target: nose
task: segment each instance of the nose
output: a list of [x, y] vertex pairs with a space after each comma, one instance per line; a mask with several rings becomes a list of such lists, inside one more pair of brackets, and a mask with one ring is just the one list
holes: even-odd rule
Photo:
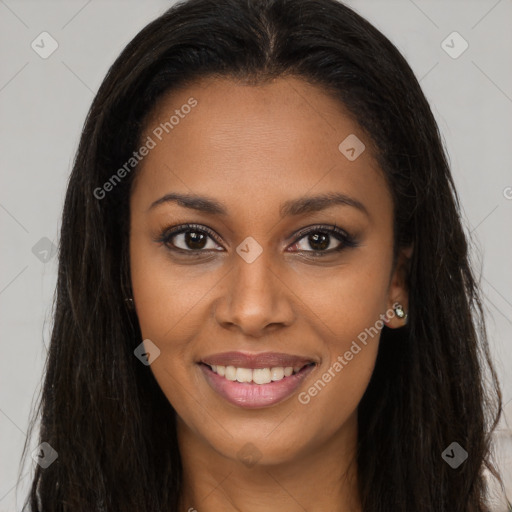
[[264, 251], [256, 260], [249, 263], [236, 254], [234, 266], [227, 276], [222, 291], [222, 296], [217, 303], [215, 314], [216, 320], [222, 327], [239, 331], [248, 337], [259, 338], [264, 336], [271, 331], [291, 325], [294, 319], [293, 299], [294, 295], [289, 284], [285, 282], [282, 270], [281, 275], [276, 265], [272, 265], [270, 259], [267, 255], [269, 251]]

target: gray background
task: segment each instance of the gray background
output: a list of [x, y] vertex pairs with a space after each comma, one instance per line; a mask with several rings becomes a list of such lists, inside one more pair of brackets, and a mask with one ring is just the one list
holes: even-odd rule
[[[0, 135], [2, 142], [0, 204], [1, 259], [0, 298], [2, 346], [0, 367], [0, 512], [20, 510], [33, 463], [30, 458], [21, 470], [22, 479], [16, 491], [19, 460], [26, 433], [31, 405], [39, 392], [51, 319], [51, 307], [58, 263], [49, 251], [49, 239], [56, 245], [66, 184], [86, 112], [110, 64], [138, 31], [173, 3], [168, 1], [44, 1], [0, 0]], [[477, 268], [481, 268], [489, 332], [493, 354], [502, 383], [507, 422], [503, 421], [497, 434], [499, 462], [508, 483], [508, 497], [512, 501], [512, 369], [512, 345], [509, 340], [512, 323], [512, 241], [510, 224], [512, 213], [512, 0], [447, 1], [443, 0], [354, 0], [346, 2], [369, 20], [396, 44], [413, 68], [434, 111], [447, 148], [464, 210], [464, 222], [476, 244], [474, 258]], [[56, 51], [44, 60], [30, 45], [45, 30], [59, 43]], [[466, 51], [454, 59], [445, 50], [457, 53], [464, 41], [452, 36], [442, 43], [455, 30], [470, 44]]]

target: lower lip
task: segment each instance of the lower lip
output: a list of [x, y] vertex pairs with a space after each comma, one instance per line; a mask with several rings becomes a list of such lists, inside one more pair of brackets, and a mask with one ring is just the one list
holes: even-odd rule
[[273, 381], [267, 384], [243, 383], [229, 380], [212, 371], [209, 366], [203, 364], [199, 364], [204, 375], [211, 388], [232, 404], [245, 408], [260, 408], [273, 405], [286, 399], [294, 393], [302, 382], [316, 366], [314, 365], [306, 366], [297, 373], [277, 381]]

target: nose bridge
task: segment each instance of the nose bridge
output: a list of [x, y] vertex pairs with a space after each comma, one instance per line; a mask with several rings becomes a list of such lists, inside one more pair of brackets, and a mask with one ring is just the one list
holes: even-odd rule
[[235, 260], [235, 279], [236, 293], [243, 295], [247, 293], [249, 297], [255, 295], [263, 294], [272, 295], [272, 286], [271, 282], [276, 278], [272, 269], [272, 260], [269, 248], [264, 249], [255, 240], [250, 237], [237, 247], [236, 251], [238, 256]]
[[218, 322], [234, 324], [244, 331], [256, 335], [269, 324], [286, 324], [291, 321], [292, 311], [285, 289], [281, 281], [277, 276], [270, 249], [264, 248], [254, 239], [249, 237], [236, 248], [233, 261], [234, 268], [229, 278], [229, 284], [223, 302], [224, 306], [217, 310]]

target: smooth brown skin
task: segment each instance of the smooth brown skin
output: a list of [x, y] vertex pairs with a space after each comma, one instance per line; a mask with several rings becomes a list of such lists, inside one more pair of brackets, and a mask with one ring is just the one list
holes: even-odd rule
[[[298, 401], [298, 393], [307, 390], [355, 340], [398, 300], [407, 311], [407, 296], [403, 276], [409, 251], [403, 251], [394, 270], [392, 266], [392, 199], [382, 173], [372, 155], [369, 140], [336, 100], [298, 78], [286, 77], [262, 86], [241, 85], [227, 79], [205, 79], [184, 90], [171, 92], [160, 102], [147, 125], [143, 139], [192, 96], [199, 104], [144, 158], [132, 192], [130, 247], [132, 285], [136, 309], [144, 339], [151, 339], [162, 352], [151, 365], [152, 372], [178, 415], [178, 439], [184, 467], [182, 510], [263, 512], [275, 511], [361, 511], [360, 500], [356, 488], [355, 463], [346, 472], [357, 442], [357, 408], [372, 374], [378, 349], [377, 336], [305, 406]], [[272, 351], [303, 355], [320, 363], [292, 397], [270, 407], [248, 410], [229, 404], [209, 387], [196, 361], [210, 354], [238, 350], [255, 353]], [[172, 253], [166, 245], [154, 241], [165, 228], [193, 222], [213, 229], [223, 243], [208, 238], [204, 250], [221, 249], [198, 258]], [[299, 241], [295, 234], [302, 228], [334, 223], [357, 237], [360, 246], [320, 258], [296, 251], [313, 251], [306, 234]], [[320, 212], [280, 219], [279, 206], [288, 199], [339, 191], [362, 202], [368, 211], [368, 216], [352, 206], [334, 206]], [[149, 210], [151, 203], [171, 192], [207, 195], [224, 204], [230, 214], [224, 218], [199, 212], [168, 202]], [[338, 144], [354, 132], [368, 148], [353, 163], [338, 151]], [[236, 253], [237, 246], [250, 235], [262, 246], [263, 253], [250, 265]], [[253, 443], [262, 457], [255, 466], [247, 467], [236, 455], [247, 443]], [[171, 240], [176, 246], [190, 250], [182, 233]], [[404, 321], [395, 316], [386, 324], [393, 329], [404, 325]], [[336, 238], [331, 237], [327, 251], [340, 245]]]

